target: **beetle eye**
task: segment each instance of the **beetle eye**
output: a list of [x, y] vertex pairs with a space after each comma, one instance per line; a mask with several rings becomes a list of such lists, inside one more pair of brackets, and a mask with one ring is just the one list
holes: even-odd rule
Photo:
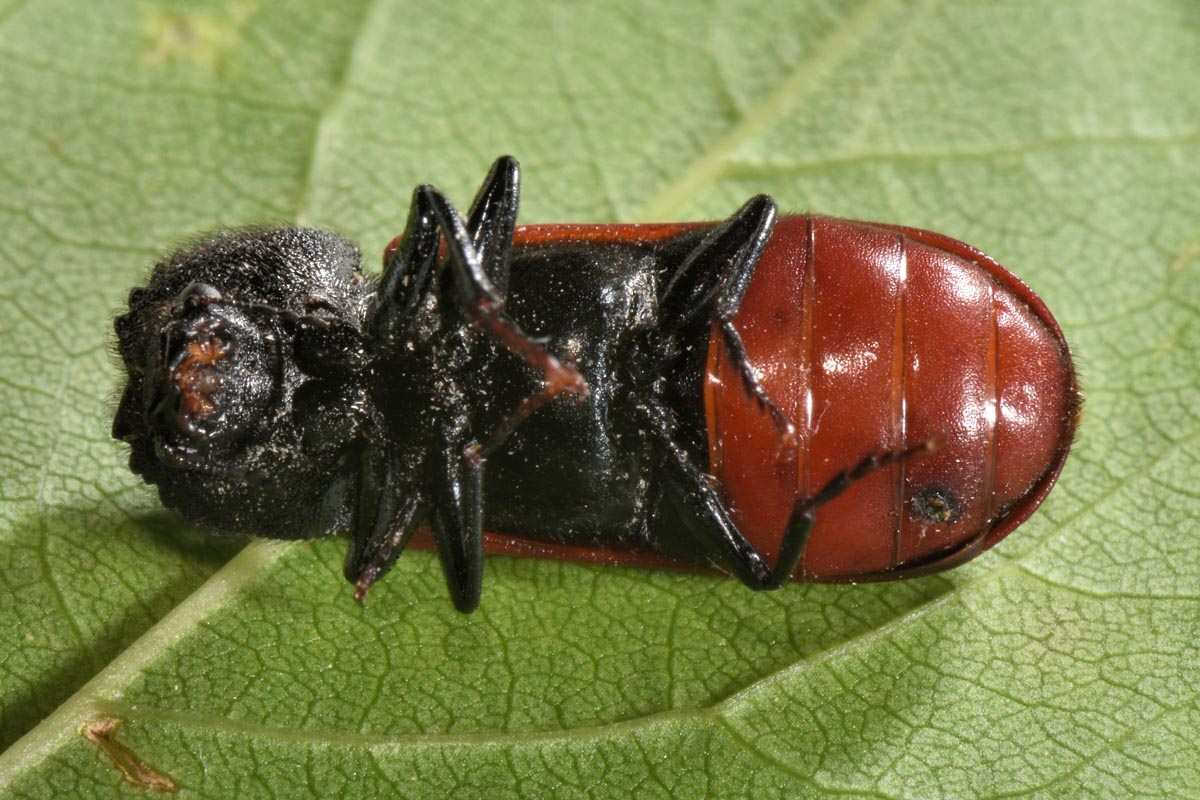
[[185, 317], [165, 326], [158, 350], [150, 354], [146, 403], [147, 419], [156, 436], [160, 458], [169, 461], [231, 449], [259, 425], [268, 406], [274, 386], [269, 348], [258, 328], [238, 311], [204, 302], [205, 292], [193, 292], [182, 304]]

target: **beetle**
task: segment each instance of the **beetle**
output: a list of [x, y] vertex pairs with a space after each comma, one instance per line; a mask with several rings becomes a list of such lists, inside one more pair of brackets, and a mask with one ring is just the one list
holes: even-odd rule
[[758, 194], [723, 222], [639, 225], [517, 225], [520, 168], [510, 156], [496, 160], [465, 217], [432, 185], [415, 188], [406, 228], [386, 249], [381, 278], [364, 277], [358, 247], [336, 233], [300, 228], [237, 228], [188, 245], [158, 263], [114, 325], [127, 377], [112, 436], [130, 445], [130, 468], [158, 488], [163, 504], [216, 531], [295, 539], [350, 532], [344, 572], [360, 602], [427, 522], [456, 608], [471, 613], [480, 603], [484, 551], [636, 565], [689, 565], [728, 572], [753, 589], [773, 589], [790, 580], [855, 581], [907, 577], [956, 566], [991, 546], [1029, 516], [1052, 488], [1066, 458], [1080, 409], [1080, 395], [1064, 334], [1039, 298], [993, 259], [954, 239], [911, 228], [804, 215], [780, 217], [772, 198]]

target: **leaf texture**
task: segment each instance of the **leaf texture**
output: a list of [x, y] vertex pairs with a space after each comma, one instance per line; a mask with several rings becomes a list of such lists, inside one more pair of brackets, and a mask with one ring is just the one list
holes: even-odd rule
[[[10, 0], [0, 6], [0, 463], [0, 797], [119, 797], [142, 793], [82, 731], [113, 719], [121, 752], [178, 785], [180, 797], [865, 797], [1179, 797], [1200, 795], [1200, 490], [1200, 5], [1171, 1], [822, 0], [812, 3], [443, 4], [392, 0], [169, 2]], [[724, 217], [752, 193], [771, 192], [784, 207], [935, 229], [978, 245], [1023, 276], [1053, 308], [1076, 351], [1087, 396], [1084, 423], [1059, 487], [1032, 521], [988, 555], [948, 575], [872, 586], [793, 586], [762, 596], [719, 578], [493, 558], [486, 565], [484, 606], [470, 618], [453, 611], [433, 558], [409, 552], [360, 610], [340, 576], [341, 541], [283, 544], [212, 539], [164, 513], [108, 434], [118, 373], [109, 355], [111, 318], [156, 258], [182, 240], [226, 224], [291, 222], [335, 228], [358, 240], [373, 261], [402, 226], [412, 186], [430, 180], [465, 204], [497, 153], [523, 160], [523, 222], [668, 220]]]

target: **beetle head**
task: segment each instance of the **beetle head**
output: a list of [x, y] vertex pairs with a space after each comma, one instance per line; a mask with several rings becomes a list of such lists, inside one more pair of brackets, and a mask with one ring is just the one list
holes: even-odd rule
[[157, 265], [147, 287], [131, 291], [129, 311], [115, 321], [118, 345], [128, 378], [113, 425], [113, 437], [131, 444], [130, 467], [158, 488], [164, 504], [207, 526], [226, 532], [259, 534], [282, 538], [305, 538], [326, 533], [346, 521], [349, 477], [346, 455], [366, 409], [361, 328], [370, 289], [360, 274], [358, 249], [337, 235], [305, 229], [231, 231], [184, 249]]

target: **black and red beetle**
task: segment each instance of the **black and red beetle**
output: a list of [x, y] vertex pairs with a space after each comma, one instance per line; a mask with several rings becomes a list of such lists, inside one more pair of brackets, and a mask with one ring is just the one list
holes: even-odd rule
[[853, 581], [911, 576], [958, 565], [995, 543], [1030, 515], [1050, 490], [1066, 458], [1081, 403], [1066, 341], [1046, 307], [1025, 285], [987, 256], [953, 239], [921, 230], [803, 215], [779, 218], [772, 198], [757, 195], [724, 222], [653, 225], [546, 225], [517, 228], [518, 168], [514, 158], [498, 158], [465, 218], [431, 185], [416, 188], [405, 233], [388, 247], [379, 281], [362, 276], [358, 248], [337, 234], [305, 229], [243, 229], [225, 232], [181, 250], [157, 265], [147, 287], [133, 290], [115, 329], [128, 378], [112, 434], [132, 447], [130, 467], [158, 489], [164, 504], [215, 530], [293, 539], [350, 531], [345, 573], [360, 600], [427, 521], [457, 608], [469, 612], [479, 605], [484, 551], [629, 564], [686, 564], [723, 569], [754, 589], [776, 588], [788, 580]]

